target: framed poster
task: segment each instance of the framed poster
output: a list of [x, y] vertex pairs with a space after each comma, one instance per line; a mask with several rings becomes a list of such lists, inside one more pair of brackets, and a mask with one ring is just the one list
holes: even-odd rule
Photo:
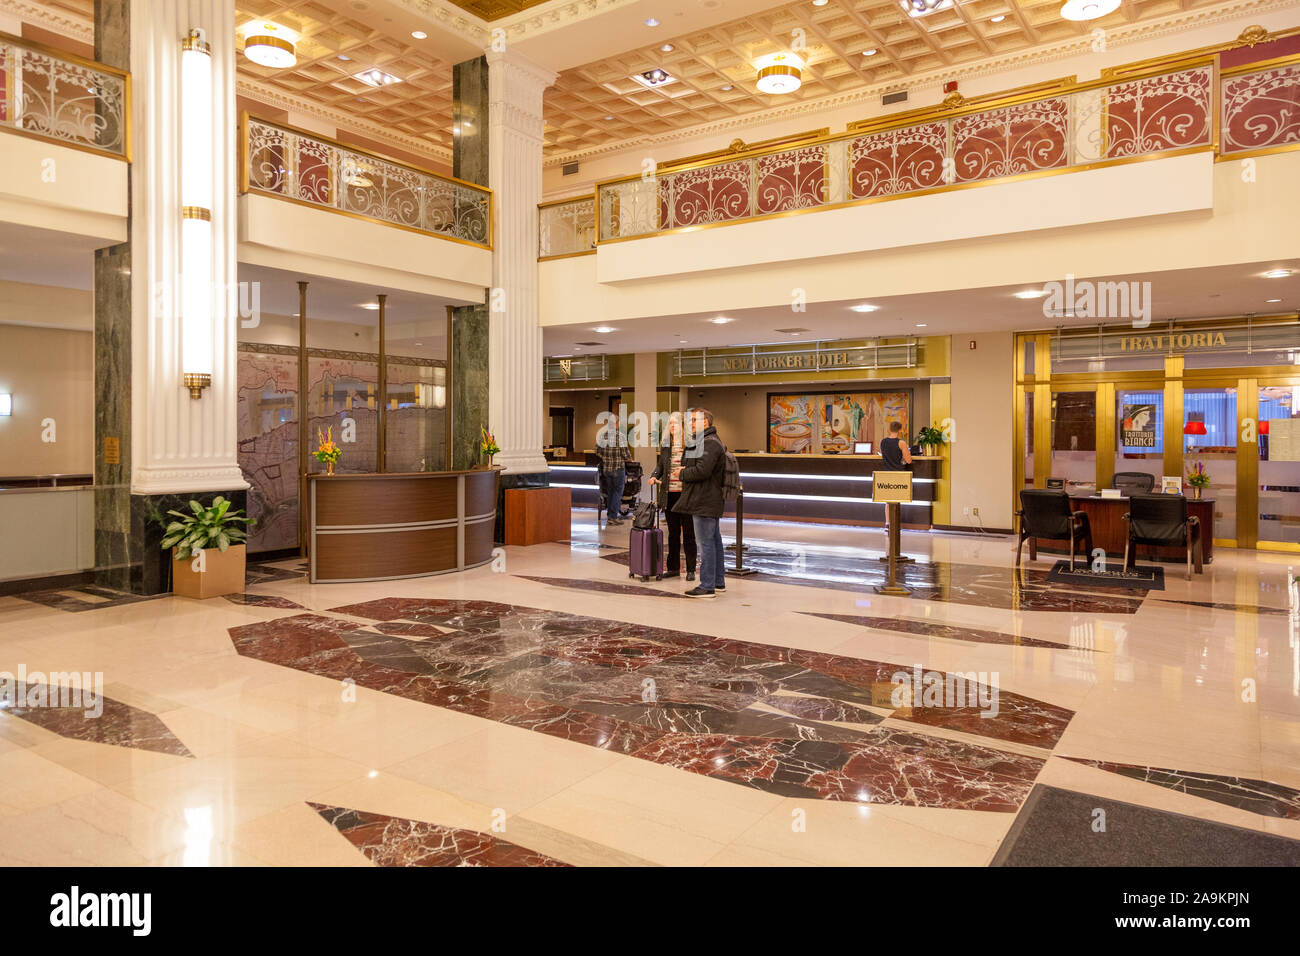
[[1156, 406], [1152, 404], [1124, 404], [1122, 413], [1121, 434], [1121, 445], [1127, 448], [1156, 448], [1156, 431], [1157, 413]]
[[867, 442], [878, 449], [881, 440], [888, 436], [888, 425], [895, 420], [902, 423], [904, 440], [910, 440], [911, 428], [912, 389], [872, 391], [799, 393], [768, 393], [768, 433], [767, 452], [772, 453], [799, 454], [852, 453], [856, 443]]

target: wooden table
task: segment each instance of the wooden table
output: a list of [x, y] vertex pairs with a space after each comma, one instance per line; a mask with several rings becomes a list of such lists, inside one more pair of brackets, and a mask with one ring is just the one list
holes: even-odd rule
[[423, 576], [472, 568], [492, 561], [498, 468], [467, 471], [309, 475], [309, 576], [311, 583], [385, 580]]
[[[1102, 548], [1106, 553], [1108, 562], [1118, 564], [1123, 561], [1129, 525], [1121, 517], [1130, 511], [1128, 497], [1110, 498], [1087, 495], [1071, 496], [1071, 508], [1087, 514], [1091, 530], [1094, 548]], [[1199, 519], [1204, 563], [1211, 563], [1213, 556], [1214, 520], [1215, 500], [1207, 498], [1197, 499], [1187, 498], [1188, 514]], [[1182, 562], [1186, 560], [1186, 550], [1181, 547], [1151, 547], [1142, 545], [1137, 556], [1141, 559]], [[1045, 542], [1037, 550], [1068, 553], [1068, 543], [1056, 542]]]
[[505, 489], [504, 496], [505, 545], [531, 545], [544, 542], [569, 540], [571, 532], [571, 490], [567, 487], [540, 487], [536, 488]]

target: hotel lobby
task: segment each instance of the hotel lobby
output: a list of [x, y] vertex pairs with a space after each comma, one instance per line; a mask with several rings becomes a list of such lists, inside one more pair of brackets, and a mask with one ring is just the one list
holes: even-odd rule
[[[0, 0], [0, 865], [27, 868], [195, 867], [1091, 867], [1235, 868], [1241, 886], [1300, 859], [1300, 11], [1272, 0], [672, 0], [581, 4], [552, 0]], [[1174, 918], [1237, 918], [1252, 910], [1186, 903]], [[1105, 921], [1132, 913], [1115, 895], [1095, 900]], [[1192, 873], [1167, 888], [1235, 889]]]

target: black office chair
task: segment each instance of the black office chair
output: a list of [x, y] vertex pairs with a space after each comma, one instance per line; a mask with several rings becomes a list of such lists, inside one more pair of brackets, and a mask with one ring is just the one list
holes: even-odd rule
[[1016, 567], [1020, 566], [1022, 549], [1025, 541], [1029, 540], [1030, 560], [1037, 561], [1037, 539], [1056, 540], [1070, 540], [1070, 569], [1074, 571], [1076, 542], [1083, 541], [1085, 557], [1092, 553], [1092, 537], [1087, 513], [1072, 510], [1068, 494], [1062, 490], [1025, 489], [1020, 492], [1021, 509], [1016, 513], [1020, 520]]
[[1113, 477], [1111, 487], [1120, 490], [1126, 497], [1136, 494], [1143, 494], [1150, 493], [1154, 486], [1154, 476], [1144, 472], [1116, 472]]
[[1203, 573], [1203, 548], [1199, 518], [1188, 515], [1186, 498], [1180, 495], [1138, 494], [1130, 497], [1130, 512], [1122, 516], [1128, 523], [1128, 533], [1125, 550], [1124, 567], [1126, 571], [1130, 569], [1130, 554], [1136, 559], [1137, 550], [1141, 545], [1185, 547], [1187, 556], [1187, 579], [1191, 580], [1193, 561], [1197, 575]]

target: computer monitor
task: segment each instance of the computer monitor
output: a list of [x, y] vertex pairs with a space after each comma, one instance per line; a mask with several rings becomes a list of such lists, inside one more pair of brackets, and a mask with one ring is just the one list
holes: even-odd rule
[[872, 451], [872, 442], [854, 442], [854, 454], [870, 454]]

